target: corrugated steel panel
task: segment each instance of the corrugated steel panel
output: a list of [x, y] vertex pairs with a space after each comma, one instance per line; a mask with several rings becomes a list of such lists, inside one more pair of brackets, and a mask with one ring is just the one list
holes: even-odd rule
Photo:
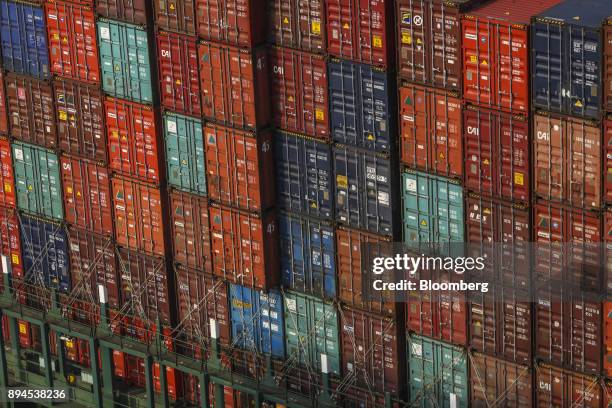
[[154, 2], [155, 10], [155, 21], [157, 26], [163, 29], [173, 31], [194, 35], [196, 34], [196, 9], [194, 0], [162, 0]]
[[97, 22], [99, 48], [102, 76], [102, 87], [105, 92], [114, 96], [144, 103], [151, 103], [153, 99], [151, 69], [149, 55], [149, 47], [146, 31], [134, 25], [100, 18]]
[[96, 11], [102, 16], [109, 18], [133, 23], [143, 25], [147, 23], [146, 14], [146, 0], [96, 0]]
[[51, 68], [51, 72], [56, 75], [65, 76], [78, 80], [96, 83], [100, 83], [100, 71], [94, 11], [90, 7], [77, 5], [70, 2], [50, 0], [45, 3], [46, 18]]
[[357, 149], [335, 144], [332, 150], [334, 158], [335, 177], [335, 194], [336, 200], [335, 217], [337, 221], [353, 228], [366, 230], [370, 232], [388, 236], [393, 236], [397, 227], [393, 220], [396, 208], [393, 204], [397, 198], [394, 183], [395, 177], [393, 167], [393, 161], [382, 155], [365, 150]]
[[0, 37], [2, 44], [2, 67], [13, 72], [25, 74], [44, 79], [50, 76], [47, 40], [47, 30], [45, 22], [45, 14], [43, 8], [33, 4], [2, 0], [0, 4]]
[[585, 408], [598, 408], [602, 407], [602, 400], [601, 389], [598, 383], [599, 379], [595, 377], [588, 376], [547, 365], [538, 365], [536, 369], [536, 384], [535, 403], [537, 407], [552, 406], [566, 408], [578, 406]]
[[508, 407], [533, 407], [533, 373], [529, 366], [524, 366], [480, 354], [474, 354], [471, 359], [470, 370], [470, 405], [476, 407], [485, 407], [493, 402]]
[[289, 213], [280, 213], [279, 218], [279, 228], [281, 276], [284, 286], [293, 290], [323, 298], [334, 299], [337, 294], [335, 252], [335, 238], [334, 229], [331, 223], [312, 218], [296, 216]]
[[395, 90], [389, 74], [368, 65], [339, 60], [333, 60], [328, 63], [330, 111], [330, 123], [332, 138], [335, 142], [382, 152], [390, 152], [394, 150], [395, 128], [394, 114], [395, 96]]
[[404, 242], [408, 243], [431, 242], [465, 242], [463, 190], [460, 184], [453, 180], [420, 172], [407, 171], [402, 174], [403, 220], [403, 230]]
[[0, 134], [5, 135], [9, 133], [9, 124], [7, 103], [5, 83], [5, 73], [0, 71]]
[[265, 37], [267, 8], [256, 0], [195, 0], [198, 32], [200, 37], [214, 41], [244, 47], [251, 47], [264, 41]]
[[20, 142], [13, 142], [12, 149], [15, 177], [15, 183], [18, 208], [29, 212], [60, 220], [64, 218], [60, 170], [60, 166], [57, 155], [46, 149], [33, 145]]
[[604, 110], [609, 113], [612, 112], [612, 19], [608, 18], [607, 23], [603, 29], [604, 34], [603, 44], [604, 48], [603, 63], [602, 67], [604, 72], [603, 93], [604, 100], [603, 102]]
[[290, 48], [294, 48], [309, 52], [318, 53], [325, 53], [326, 49], [326, 21], [324, 0], [274, 0], [271, 5], [270, 20], [270, 36], [272, 40], [276, 45]]
[[8, 74], [5, 80], [11, 136], [24, 141], [52, 148], [57, 147], [57, 133], [53, 92], [50, 83], [26, 76], [22, 76], [14, 74]]
[[602, 155], [604, 162], [604, 200], [606, 204], [612, 204], [612, 117], [609, 116], [603, 123], [603, 151]]
[[0, 137], [0, 205], [6, 207], [16, 207], [17, 203], [14, 172], [11, 147], [9, 140], [3, 137]]
[[282, 132], [276, 132], [274, 136], [276, 171], [276, 187], [277, 193], [276, 204], [280, 207], [296, 213], [302, 213], [323, 219], [331, 219], [333, 215], [333, 181], [331, 147], [327, 144], [318, 140], [299, 135]]
[[53, 83], [54, 97], [54, 104], [57, 111], [57, 130], [59, 138], [59, 147], [63, 152], [80, 156], [89, 159], [101, 162], [107, 162], [107, 141], [104, 120], [104, 104], [102, 91], [98, 87], [75, 81], [57, 78]]
[[206, 178], [204, 137], [201, 120], [192, 118], [167, 111], [163, 114], [164, 128], [165, 148], [167, 171], [167, 178], [168, 184], [176, 188], [196, 194], [205, 195], [207, 191]]
[[11, 265], [11, 272], [10, 276], [13, 278], [24, 278], [24, 270], [21, 247], [20, 228], [18, 215], [16, 210], [0, 206], [0, 248], [1, 254], [8, 257]]
[[200, 85], [202, 93], [202, 115], [222, 124], [251, 129], [256, 129], [264, 127], [270, 123], [270, 96], [267, 55], [265, 48], [260, 48], [249, 50], [204, 41], [199, 44], [198, 50], [200, 77]]
[[603, 372], [606, 377], [611, 378], [612, 376], [612, 302], [607, 301], [603, 303], [603, 338], [602, 336], [603, 344]]
[[284, 358], [285, 352], [284, 337], [283, 302], [280, 293], [276, 291], [271, 291], [267, 293], [261, 292], [238, 285], [229, 284], [232, 326], [232, 344], [254, 353], [266, 353], [278, 358]]
[[273, 134], [268, 131], [262, 131], [256, 134], [208, 123], [204, 129], [205, 139], [207, 180], [210, 198], [219, 203], [253, 211], [265, 210], [275, 205], [275, 186], [274, 167]]

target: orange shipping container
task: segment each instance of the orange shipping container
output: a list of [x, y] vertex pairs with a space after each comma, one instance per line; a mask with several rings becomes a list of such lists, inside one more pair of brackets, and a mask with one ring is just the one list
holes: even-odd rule
[[262, 290], [266, 290], [276, 285], [279, 281], [279, 253], [278, 228], [275, 214], [270, 211], [259, 214], [259, 215], [213, 204], [209, 209], [211, 226], [213, 262], [213, 274], [236, 284]]
[[170, 209], [174, 259], [177, 263], [197, 269], [207, 273], [212, 273], [211, 247], [208, 208], [208, 201], [206, 198], [174, 190], [170, 195]]
[[259, 0], [195, 0], [196, 8], [197, 28], [200, 37], [212, 41], [247, 47], [251, 47], [265, 41], [266, 16], [267, 6]]
[[163, 214], [160, 190], [129, 179], [118, 177], [112, 177], [112, 184], [113, 200], [115, 223], [115, 237], [118, 244], [128, 248], [156, 255], [164, 256], [166, 249], [164, 242]]
[[69, 2], [49, 0], [45, 4], [49, 51], [51, 67], [51, 72], [61, 76], [65, 76], [82, 81], [100, 83], [100, 71], [96, 33], [95, 15], [91, 7], [81, 6]]
[[255, 134], [208, 123], [205, 128], [206, 169], [207, 175], [208, 193], [211, 199], [222, 204], [253, 211], [265, 210], [273, 205], [275, 201], [275, 192], [274, 165], [271, 132], [262, 132]]

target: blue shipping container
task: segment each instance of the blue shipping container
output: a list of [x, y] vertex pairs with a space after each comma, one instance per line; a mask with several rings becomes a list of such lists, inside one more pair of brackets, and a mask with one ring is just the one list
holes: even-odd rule
[[310, 218], [281, 213], [279, 217], [281, 252], [281, 267], [283, 284], [287, 287], [297, 291], [323, 298], [334, 298], [336, 294], [335, 242], [334, 228], [328, 223]]
[[274, 290], [267, 293], [260, 292], [253, 289], [230, 283], [230, 295], [232, 330], [232, 343], [243, 349], [256, 351], [261, 353], [270, 354], [275, 357], [284, 358], [285, 353], [284, 342], [283, 302], [280, 294]]
[[393, 236], [394, 230], [394, 212], [393, 205], [396, 201], [392, 174], [394, 167], [391, 160], [379, 154], [360, 149], [337, 145], [333, 148], [335, 174], [336, 220], [352, 228], [366, 230], [379, 235]]
[[277, 188], [277, 204], [283, 209], [324, 219], [331, 219], [333, 215], [332, 186], [332, 162], [330, 145], [305, 136], [297, 135], [278, 131], [275, 135], [275, 153]]
[[43, 7], [38, 7], [31, 4], [0, 0], [0, 39], [2, 43], [2, 62], [3, 68], [16, 73], [29, 75], [43, 79], [50, 78], [49, 61], [49, 54], [47, 40], [46, 19]]
[[547, 10], [534, 18], [531, 31], [532, 55], [532, 101], [534, 106], [548, 111], [589, 118], [600, 119], [602, 100], [602, 61], [605, 45], [602, 41], [602, 26], [607, 16], [612, 16], [612, 1], [576, 0], [567, 0]]
[[396, 99], [394, 90], [389, 88], [393, 82], [389, 80], [389, 75], [380, 69], [368, 65], [339, 60], [334, 60], [328, 64], [329, 76], [330, 123], [333, 140], [340, 143], [369, 149], [381, 152], [390, 152], [393, 148], [394, 128], [396, 115], [394, 109]]
[[71, 287], [70, 282], [68, 240], [65, 231], [60, 224], [49, 223], [34, 217], [21, 216], [20, 224], [21, 244], [26, 279], [29, 283], [58, 288], [62, 291], [69, 292]]

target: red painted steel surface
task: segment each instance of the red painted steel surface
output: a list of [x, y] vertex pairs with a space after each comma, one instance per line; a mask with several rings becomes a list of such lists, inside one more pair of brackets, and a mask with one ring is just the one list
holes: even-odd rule
[[4, 137], [0, 137], [0, 167], [1, 165], [0, 174], [0, 205], [7, 207], [15, 207], [16, 203], [15, 182], [13, 169], [12, 154], [10, 143], [10, 141]]
[[173, 247], [174, 261], [180, 264], [194, 268], [207, 273], [212, 273], [212, 267], [210, 233], [208, 209], [208, 199], [174, 190], [170, 195], [170, 209]]
[[15, 209], [0, 206], [0, 250], [3, 255], [8, 257], [12, 270], [11, 276], [14, 278], [24, 278], [25, 272], [23, 268], [20, 233], [20, 225], [18, 215]]
[[599, 378], [584, 375], [548, 365], [539, 365], [536, 369], [536, 384], [535, 403], [537, 407], [558, 407], [567, 408], [579, 406], [583, 408], [600, 408], [602, 401], [601, 389], [598, 383]]
[[271, 5], [270, 20], [269, 24], [271, 33], [271, 37], [276, 45], [316, 53], [325, 53], [326, 49], [326, 27], [325, 4], [324, 0], [273, 0]]
[[146, 18], [146, 8], [147, 0], [97, 0], [96, 5], [97, 11], [101, 16], [109, 18], [128, 22], [140, 25], [145, 25], [147, 21]]
[[182, 32], [193, 35], [196, 35], [196, 15], [195, 2], [192, 0], [158, 0], [160, 1], [153, 2], [155, 7], [155, 21], [158, 27], [167, 30], [178, 32]]
[[470, 405], [477, 407], [486, 406], [494, 401], [498, 401], [501, 405], [509, 407], [533, 407], [533, 370], [527, 365], [520, 365], [480, 354], [474, 354], [470, 361]]
[[265, 41], [267, 7], [257, 0], [195, 0], [198, 32], [201, 37], [208, 40], [244, 47], [251, 47]]

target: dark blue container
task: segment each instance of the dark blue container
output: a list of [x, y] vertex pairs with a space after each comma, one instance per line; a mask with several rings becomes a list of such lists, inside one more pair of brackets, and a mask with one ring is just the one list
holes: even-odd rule
[[9, 71], [33, 76], [42, 79], [50, 78], [49, 63], [49, 54], [47, 42], [47, 35], [44, 8], [25, 3], [19, 3], [11, 1], [0, 0], [0, 40], [2, 44], [2, 66]]
[[278, 131], [275, 135], [275, 154], [277, 185], [277, 204], [280, 208], [290, 211], [324, 219], [331, 219], [333, 215], [333, 204], [332, 163], [331, 148], [329, 144], [304, 136]]
[[601, 119], [602, 109], [602, 62], [605, 45], [602, 38], [602, 27], [607, 16], [612, 15], [612, 0], [567, 0], [549, 9], [533, 18], [531, 32], [532, 54], [531, 62], [532, 90], [532, 102], [535, 108], [557, 113], [595, 119]]
[[62, 291], [67, 292], [71, 290], [69, 264], [68, 240], [65, 231], [61, 225], [47, 222], [34, 217], [21, 216], [21, 245], [26, 279], [29, 283], [55, 287]]
[[275, 357], [284, 358], [285, 353], [284, 338], [283, 303], [281, 295], [274, 290], [267, 293], [260, 292], [253, 289], [230, 283], [230, 295], [232, 330], [232, 343], [243, 349], [261, 353], [270, 354]]
[[281, 250], [281, 262], [282, 280], [285, 287], [321, 298], [334, 298], [336, 294], [335, 241], [334, 229], [331, 223], [306, 217], [293, 215], [281, 212], [279, 219]]
[[397, 210], [393, 208], [394, 203], [399, 210], [399, 202], [397, 194], [397, 187], [394, 183], [398, 177], [392, 170], [398, 166], [392, 165], [393, 161], [383, 155], [360, 149], [335, 144], [333, 148], [335, 176], [335, 188], [336, 206], [335, 217], [337, 221], [352, 228], [365, 230], [377, 234], [388, 236], [393, 236], [396, 228], [394, 221]]
[[395, 91], [391, 87], [392, 82], [386, 72], [372, 66], [341, 60], [332, 60], [328, 65], [329, 79], [330, 123], [333, 141], [340, 143], [381, 152], [390, 152], [394, 145], [393, 140], [395, 133]]

